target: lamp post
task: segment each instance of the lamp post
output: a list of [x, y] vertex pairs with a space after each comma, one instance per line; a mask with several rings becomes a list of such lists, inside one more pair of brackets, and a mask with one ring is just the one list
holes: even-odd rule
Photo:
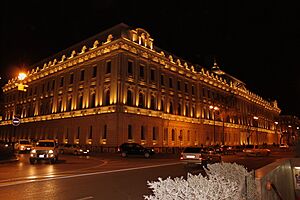
[[213, 137], [214, 145], [216, 143], [215, 128], [215, 111], [218, 111], [219, 109], [219, 107], [215, 106], [211, 106], [213, 105], [209, 106], [209, 109], [212, 110], [213, 114]]
[[278, 138], [277, 125], [280, 124], [276, 121], [274, 122], [275, 126], [275, 133], [277, 140], [276, 138], [277, 144], [278, 146]]
[[253, 118], [256, 122], [256, 133], [257, 145], [259, 145], [258, 134], [258, 118], [259, 117], [255, 116]]

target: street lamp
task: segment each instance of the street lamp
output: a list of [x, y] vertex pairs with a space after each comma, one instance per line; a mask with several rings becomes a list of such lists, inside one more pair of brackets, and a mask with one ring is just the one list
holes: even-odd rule
[[274, 122], [275, 126], [275, 133], [277, 138], [276, 142], [277, 140], [277, 146], [278, 144], [278, 138], [277, 125], [280, 124], [276, 121]]
[[213, 105], [209, 106], [209, 109], [212, 110], [213, 114], [213, 124], [214, 122], [213, 127], [214, 128], [213, 131], [214, 129], [213, 133], [213, 137], [214, 145], [216, 141], [215, 132], [215, 111], [218, 111], [219, 109], [219, 107], [215, 106], [211, 106]]
[[28, 87], [28, 85], [24, 85], [22, 81], [28, 76], [24, 73], [22, 72], [21, 71], [18, 75], [18, 78], [19, 82], [17, 83], [18, 89], [18, 90], [26, 92], [26, 87]]
[[257, 145], [259, 144], [258, 135], [258, 118], [259, 117], [255, 116], [253, 118], [256, 122], [256, 128], [257, 126], [256, 131]]

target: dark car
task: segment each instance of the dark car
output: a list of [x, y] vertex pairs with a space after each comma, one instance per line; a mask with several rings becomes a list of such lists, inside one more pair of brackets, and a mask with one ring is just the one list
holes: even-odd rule
[[122, 154], [120, 155], [123, 157], [127, 157], [129, 155], [141, 155], [145, 157], [146, 158], [148, 158], [155, 153], [154, 149], [152, 148], [148, 148], [144, 147], [141, 145], [137, 143], [122, 143], [118, 148], [118, 152]]

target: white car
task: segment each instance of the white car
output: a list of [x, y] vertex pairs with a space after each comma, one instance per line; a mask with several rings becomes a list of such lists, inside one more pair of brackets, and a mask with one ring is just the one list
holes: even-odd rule
[[30, 141], [31, 140], [25, 139], [19, 139], [15, 146], [15, 149], [19, 152], [30, 151], [32, 149], [32, 145]]
[[289, 145], [285, 144], [280, 144], [279, 148], [282, 149], [288, 149], [289, 147]]
[[246, 156], [269, 156], [271, 152], [271, 150], [266, 148], [256, 147], [247, 149], [244, 149], [243, 151]]
[[34, 146], [30, 153], [30, 160], [29, 158], [30, 164], [34, 164], [36, 162], [40, 160], [45, 160], [49, 161], [50, 164], [55, 163], [58, 159], [58, 150], [57, 145], [55, 140], [39, 140], [36, 144], [35, 148]]

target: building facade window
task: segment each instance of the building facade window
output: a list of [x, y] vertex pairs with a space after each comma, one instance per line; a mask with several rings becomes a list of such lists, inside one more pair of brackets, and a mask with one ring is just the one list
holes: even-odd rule
[[150, 105], [150, 109], [155, 110], [156, 110], [156, 104], [155, 97], [151, 95]]
[[103, 132], [102, 136], [102, 139], [107, 139], [107, 126], [105, 123]]
[[169, 88], [173, 88], [173, 79], [171, 78], [169, 78]]
[[180, 85], [181, 87], [181, 82], [179, 81], [177, 81], [177, 91], [178, 89], [180, 92], [181, 88]]
[[106, 74], [110, 74], [111, 72], [111, 61], [107, 61], [109, 62], [106, 62]]
[[67, 103], [67, 111], [71, 111], [72, 105], [72, 97], [69, 97]]
[[175, 131], [176, 130], [172, 129], [171, 135], [171, 139], [174, 143], [175, 139]]
[[93, 66], [92, 73], [92, 78], [95, 78], [97, 75], [97, 66]]
[[74, 76], [73, 72], [70, 76], [69, 84], [73, 84], [74, 80]]
[[143, 126], [141, 126], [141, 140], [145, 140], [146, 139], [145, 132], [145, 127]]
[[143, 108], [144, 108], [145, 100], [145, 98], [143, 93], [139, 93], [139, 100], [138, 107]]
[[163, 73], [160, 77], [160, 82], [161, 86], [164, 86], [164, 77]]
[[78, 109], [82, 109], [83, 107], [83, 97], [81, 94], [78, 98]]
[[80, 81], [84, 81], [85, 75], [85, 70], [81, 70], [80, 73]]
[[60, 82], [59, 87], [63, 87], [64, 85], [64, 77], [62, 77], [64, 76], [60, 77]]
[[133, 62], [132, 61], [128, 61], [127, 71], [128, 75], [132, 75], [131, 76], [133, 75]]
[[133, 104], [133, 99], [131, 90], [128, 90], [127, 93], [127, 104], [128, 106], [132, 106]]
[[105, 105], [110, 105], [110, 90], [107, 90], [105, 94]]
[[90, 107], [93, 108], [97, 105], [95, 105], [96, 103], [95, 104], [96, 98], [96, 94], [94, 93], [92, 93], [90, 99]]
[[142, 65], [140, 65], [139, 75], [141, 79], [144, 79], [145, 77], [145, 67]]
[[128, 139], [131, 140], [133, 139], [132, 129], [132, 125], [128, 125]]
[[154, 127], [152, 129], [152, 140], [157, 140], [157, 129], [158, 128]]
[[153, 83], [155, 80], [155, 69], [151, 69], [150, 74], [150, 79]]

